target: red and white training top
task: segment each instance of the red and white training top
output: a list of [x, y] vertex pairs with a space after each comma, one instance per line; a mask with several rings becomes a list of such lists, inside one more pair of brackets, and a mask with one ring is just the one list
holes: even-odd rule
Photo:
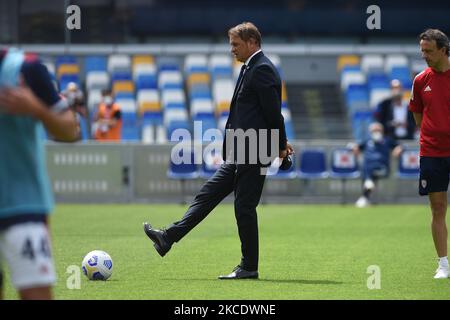
[[422, 113], [423, 117], [421, 125], [420, 140], [420, 155], [431, 157], [450, 157], [450, 70], [443, 72], [437, 72], [429, 67], [417, 75], [414, 80], [412, 89], [411, 98], [409, 105], [409, 111], [417, 113]]

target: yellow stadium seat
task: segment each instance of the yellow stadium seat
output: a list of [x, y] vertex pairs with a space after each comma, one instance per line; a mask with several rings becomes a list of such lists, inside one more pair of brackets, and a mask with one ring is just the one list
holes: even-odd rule
[[405, 101], [409, 101], [411, 98], [411, 91], [409, 90], [404, 90], [403, 95], [403, 100]]
[[360, 63], [360, 58], [356, 55], [342, 55], [338, 57], [337, 66], [337, 71], [341, 71], [344, 66], [349, 65], [359, 65]]
[[220, 115], [223, 112], [229, 112], [230, 105], [230, 101], [221, 101], [217, 103], [216, 113]]
[[145, 102], [141, 102], [139, 106], [139, 110], [141, 113], [148, 112], [156, 112], [161, 111], [161, 106], [159, 102], [153, 101], [155, 102], [143, 101]]
[[78, 65], [74, 64], [61, 64], [58, 68], [57, 72], [57, 76], [60, 77], [64, 74], [78, 74], [80, 71], [80, 69]]
[[207, 73], [193, 73], [189, 75], [187, 80], [188, 86], [190, 86], [194, 84], [202, 83], [209, 84], [210, 80], [210, 75]]
[[283, 80], [282, 85], [282, 102], [286, 102], [287, 100], [287, 94], [285, 82]]
[[134, 83], [131, 81], [127, 80], [125, 81], [115, 81], [113, 84], [113, 85], [112, 89], [114, 93], [121, 91], [122, 92], [134, 92]]
[[155, 63], [154, 58], [153, 56], [147, 55], [137, 55], [132, 58], [132, 62], [133, 66], [139, 64], [153, 64]]

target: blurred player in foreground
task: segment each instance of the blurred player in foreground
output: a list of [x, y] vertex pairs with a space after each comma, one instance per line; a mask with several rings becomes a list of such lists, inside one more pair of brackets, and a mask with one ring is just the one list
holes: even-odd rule
[[[12, 283], [19, 293], [21, 299], [52, 299], [51, 288], [56, 279], [48, 228], [48, 216], [53, 208], [53, 199], [46, 167], [44, 140], [45, 136], [44, 127], [53, 138], [62, 141], [76, 141], [79, 136], [79, 127], [73, 111], [69, 110], [67, 102], [60, 97], [56, 91], [46, 68], [33, 56], [27, 56], [21, 51], [12, 48], [6, 51], [0, 51], [0, 212], [0, 263], [5, 261], [9, 267]], [[2, 297], [2, 285], [0, 280], [0, 297]]]
[[450, 168], [450, 73], [449, 50], [449, 39], [444, 33], [436, 29], [428, 29], [419, 36], [422, 55], [429, 67], [417, 75], [414, 79], [409, 109], [413, 114], [417, 125], [420, 129], [420, 172], [419, 195], [428, 195], [432, 213], [432, 221], [431, 226], [434, 243], [439, 259], [439, 264], [434, 279], [449, 278], [449, 267], [447, 255], [447, 243], [448, 235], [446, 223], [446, 217]]

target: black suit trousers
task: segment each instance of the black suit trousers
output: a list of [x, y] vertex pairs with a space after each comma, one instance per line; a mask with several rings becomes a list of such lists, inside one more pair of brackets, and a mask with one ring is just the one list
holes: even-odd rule
[[174, 223], [166, 230], [168, 239], [173, 242], [177, 242], [198, 224], [226, 197], [233, 191], [235, 196], [234, 206], [239, 235], [241, 243], [242, 258], [240, 263], [241, 267], [248, 271], [256, 271], [258, 267], [259, 246], [258, 241], [258, 229], [256, 208], [259, 203], [265, 180], [265, 175], [261, 175], [261, 167], [257, 165], [249, 165], [223, 164], [217, 171], [203, 186], [180, 221]]

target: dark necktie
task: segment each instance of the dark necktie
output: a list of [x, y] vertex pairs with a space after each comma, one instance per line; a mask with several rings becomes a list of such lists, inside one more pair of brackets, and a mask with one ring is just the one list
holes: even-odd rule
[[245, 71], [247, 67], [244, 63], [241, 68], [239, 76], [237, 82], [234, 92], [233, 97], [233, 99], [239, 90], [242, 83], [243, 78]]

